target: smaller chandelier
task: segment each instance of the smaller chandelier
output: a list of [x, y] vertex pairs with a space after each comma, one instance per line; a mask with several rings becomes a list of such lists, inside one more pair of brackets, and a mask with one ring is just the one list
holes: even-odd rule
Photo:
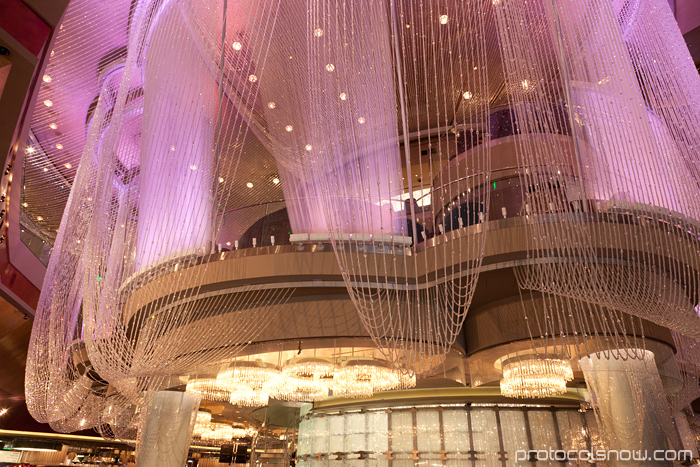
[[201, 396], [203, 399], [211, 401], [229, 401], [231, 392], [228, 385], [223, 383], [216, 378], [196, 378], [188, 380], [186, 387], [186, 392], [190, 394]]
[[269, 394], [262, 389], [263, 388], [256, 390], [244, 385], [239, 385], [231, 390], [229, 402], [234, 405], [242, 407], [261, 407], [268, 404]]
[[328, 396], [328, 386], [314, 382], [305, 381], [301, 379], [292, 377], [282, 378], [264, 388], [264, 390], [269, 391], [270, 396], [276, 399], [287, 401], [304, 402], [325, 400]]
[[280, 372], [275, 366], [258, 361], [236, 361], [229, 369], [219, 374], [216, 379], [222, 386], [227, 387], [228, 391], [233, 391], [241, 385], [256, 390], [262, 389], [263, 386], [268, 385], [279, 378]]
[[200, 410], [197, 412], [195, 424], [193, 431], [193, 436], [197, 437], [201, 437], [203, 433], [208, 426], [211, 422], [212, 415], [210, 411], [206, 410]]
[[336, 365], [327, 359], [314, 357], [306, 357], [304, 358], [298, 358], [290, 360], [285, 364], [282, 370], [283, 377], [290, 378], [295, 378], [306, 382], [310, 384], [317, 384], [321, 386], [329, 387], [333, 384], [334, 372], [336, 369]]
[[205, 426], [201, 436], [201, 440], [214, 445], [221, 444], [226, 444], [231, 442], [233, 438], [234, 430], [231, 426], [226, 423], [214, 422]]
[[348, 398], [356, 398], [371, 397], [374, 392], [388, 390], [401, 386], [401, 381], [400, 372], [394, 370], [390, 367], [389, 363], [383, 360], [373, 359], [355, 359], [346, 361], [344, 365], [337, 371], [334, 382], [333, 389], [333, 395]]
[[500, 382], [501, 393], [506, 397], [517, 398], [542, 398], [566, 393], [566, 383], [573, 380], [573, 372], [570, 362], [562, 359], [546, 358], [533, 355], [523, 358], [505, 360], [503, 367], [503, 377]]
[[258, 433], [257, 430], [251, 427], [246, 427], [243, 425], [237, 425], [232, 428], [232, 437], [235, 439], [250, 438], [254, 436]]

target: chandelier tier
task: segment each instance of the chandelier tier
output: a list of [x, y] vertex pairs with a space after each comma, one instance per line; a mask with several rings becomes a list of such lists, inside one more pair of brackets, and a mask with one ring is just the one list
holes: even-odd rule
[[515, 360], [511, 359], [504, 362], [503, 367], [503, 377], [500, 382], [501, 393], [506, 397], [519, 398], [541, 398], [564, 394], [566, 390], [566, 383], [573, 380], [573, 373], [570, 361], [560, 359], [539, 357], [533, 355]]

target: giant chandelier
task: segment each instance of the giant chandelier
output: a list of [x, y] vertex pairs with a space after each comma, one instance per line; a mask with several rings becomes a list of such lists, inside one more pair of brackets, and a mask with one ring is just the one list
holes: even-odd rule
[[[193, 375], [236, 356], [264, 330], [272, 313], [293, 291], [247, 285], [216, 297], [203, 285], [224, 258], [216, 248], [225, 226], [224, 215], [256, 191], [237, 178], [239, 162], [255, 164], [258, 155], [277, 167], [292, 231], [308, 238], [319, 234], [331, 242], [346, 289], [364, 325], [390, 367], [414, 375], [427, 373], [450, 349], [461, 330], [474, 292], [491, 227], [519, 227], [525, 251], [515, 270], [518, 288], [547, 302], [544, 319], [526, 324], [532, 337], [562, 336], [580, 322], [591, 328], [575, 337], [583, 350], [593, 336], [605, 335], [610, 348], [629, 347], [627, 313], [692, 337], [700, 336], [700, 262], [696, 243], [700, 235], [699, 161], [700, 80], [666, 0], [483, 0], [311, 1], [251, 0], [115, 0], [110, 13], [94, 18], [92, 1], [71, 2], [48, 64], [54, 80], [42, 88], [31, 126], [47, 150], [27, 154], [26, 186], [72, 186], [61, 195], [66, 203], [37, 308], [28, 354], [25, 384], [28, 409], [34, 418], [64, 432], [112, 422], [115, 433], [127, 428], [154, 392], [168, 387], [174, 376]], [[247, 395], [236, 396], [226, 377], [188, 382], [188, 391], [219, 400], [255, 403], [246, 389], [286, 398], [321, 398], [328, 382], [302, 368], [287, 386], [241, 369]], [[382, 388], [382, 364], [368, 368], [352, 363], [333, 370], [339, 393], [366, 395]], [[508, 372], [549, 376], [560, 391], [564, 368], [514, 363]], [[78, 172], [62, 162], [64, 145], [83, 153]], [[99, 416], [113, 394], [116, 412], [133, 414], [131, 421]], [[77, 366], [77, 340], [90, 363], [90, 375]], [[72, 120], [74, 132], [56, 132], [56, 115]], [[120, 53], [116, 54], [97, 38], [108, 31]], [[509, 145], [518, 149], [504, 162], [500, 150]], [[76, 60], [70, 51], [84, 51], [95, 60]], [[560, 339], [555, 355], [572, 343]], [[399, 386], [413, 384], [410, 378], [398, 378]], [[69, 171], [55, 177], [55, 164]], [[514, 196], [504, 203], [503, 186]]]

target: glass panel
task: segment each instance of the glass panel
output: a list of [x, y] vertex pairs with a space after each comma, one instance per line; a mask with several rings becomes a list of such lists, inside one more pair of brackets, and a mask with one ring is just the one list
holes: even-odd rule
[[[516, 461], [527, 455], [529, 447], [525, 422], [525, 416], [523, 410], [502, 410], [500, 413], [500, 424], [503, 441], [504, 450], [506, 453], [506, 466], [512, 467], [522, 464]], [[517, 451], [523, 451], [520, 456], [515, 455]]]
[[[441, 445], [440, 430], [440, 416], [438, 411], [431, 410], [429, 411], [417, 411], [416, 416], [417, 448], [420, 453], [436, 453], [442, 449]], [[428, 458], [421, 455], [420, 458]]]
[[400, 452], [409, 453], [414, 450], [413, 427], [413, 413], [409, 412], [395, 412], [391, 414], [392, 432], [392, 451], [399, 453]]
[[499, 452], [500, 448], [499, 441], [499, 435], [495, 413], [492, 409], [482, 409], [480, 410], [472, 410], [470, 414], [472, 422], [472, 431], [474, 444], [475, 456], [480, 460], [475, 463], [476, 467], [501, 467]]

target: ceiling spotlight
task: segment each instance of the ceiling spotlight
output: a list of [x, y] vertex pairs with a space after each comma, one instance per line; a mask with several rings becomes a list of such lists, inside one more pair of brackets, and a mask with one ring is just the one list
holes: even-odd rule
[[197, 170], [197, 166], [193, 164], [191, 166], [190, 164], [190, 169], [194, 171]]
[[63, 149], [63, 145], [60, 143], [58, 143], [54, 146], [58, 149], [61, 150]]
[[252, 188], [253, 187], [253, 183], [251, 182], [249, 182], [245, 185], [249, 188]]
[[291, 132], [293, 130], [293, 126], [291, 125], [287, 125], [285, 128], [285, 129], [287, 132]]
[[226, 242], [226, 246], [231, 246], [231, 242], [229, 241], [230, 242]]
[[26, 153], [28, 154], [32, 154], [36, 151], [34, 147], [30, 146], [26, 148]]
[[444, 25], [448, 23], [448, 15], [441, 15], [440, 18], [440, 24]]
[[466, 100], [471, 99], [472, 97], [472, 93], [469, 91], [465, 91], [463, 94], [463, 98]]
[[326, 71], [331, 72], [333, 72], [335, 70], [335, 66], [332, 64], [327, 64], [325, 67]]
[[24, 202], [23, 204], [22, 202], [22, 206], [26, 208], [28, 207], [28, 203]]
[[53, 102], [51, 100], [47, 99], [45, 100], [44, 101], [44, 105], [48, 107], [52, 107], [53, 106]]
[[267, 105], [268, 108], [271, 109], [275, 109], [276, 105], [275, 102], [269, 102]]
[[55, 123], [50, 123], [49, 126], [50, 129], [55, 130], [57, 129], [57, 124]]
[[314, 36], [317, 37], [322, 37], [324, 33], [323, 29], [319, 28], [316, 28], [314, 31]]
[[312, 150], [312, 146], [309, 144], [308, 143], [305, 147], [306, 152], [307, 151], [311, 151]]
[[232, 43], [232, 48], [237, 51], [240, 51], [242, 49], [242, 45], [241, 43], [236, 41]]
[[365, 118], [363, 117], [359, 117], [358, 119], [358, 123], [363, 124], [366, 122]]
[[277, 178], [273, 178], [272, 182], [276, 185], [280, 183], [280, 180]]
[[529, 81], [526, 79], [521, 81], [521, 85], [524, 90], [528, 90], [529, 88]]
[[48, 74], [43, 75], [43, 78], [42, 78], [45, 83], [49, 83], [53, 80], [52, 79]]
[[41, 216], [37, 216], [37, 221], [43, 221], [43, 217]]
[[248, 78], [251, 83], [255, 83], [258, 79], [256, 75], [251, 74]]
[[223, 177], [219, 177], [219, 183], [223, 183], [224, 182], [224, 178]]
[[44, 167], [43, 170], [44, 172], [48, 172], [49, 169], [46, 167]]
[[72, 168], [72, 165], [70, 163], [66, 163], [65, 165], [64, 163], [65, 168], [70, 169]]
[[344, 101], [347, 100], [347, 94], [345, 93], [340, 93], [339, 98], [340, 96], [340, 99]]

